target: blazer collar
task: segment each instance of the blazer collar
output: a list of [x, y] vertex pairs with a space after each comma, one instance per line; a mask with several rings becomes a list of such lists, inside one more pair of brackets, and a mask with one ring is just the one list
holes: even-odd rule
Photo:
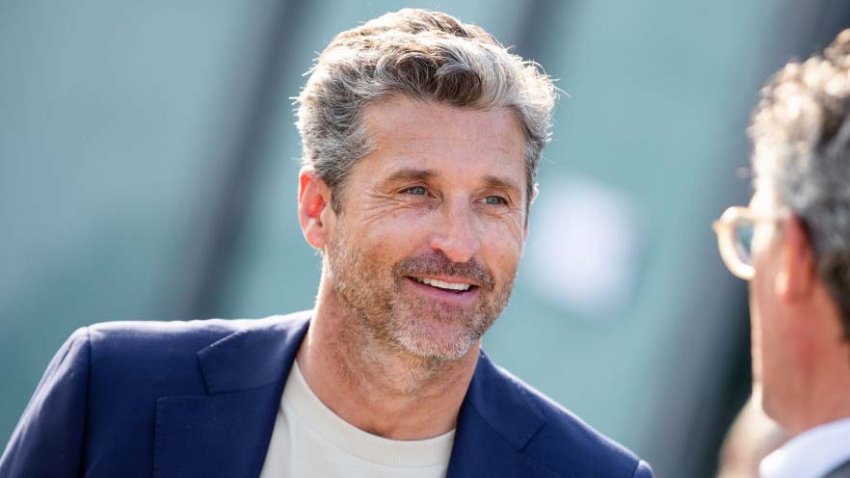
[[[544, 416], [532, 400], [526, 386], [508, 372], [495, 365], [482, 349], [465, 401], [468, 409], [472, 408], [499, 434], [517, 450], [522, 449], [544, 424]], [[463, 412], [473, 410], [462, 410], [459, 423], [464, 419]]]
[[162, 397], [157, 400], [153, 476], [159, 478], [194, 476], [220, 476], [254, 478], [259, 475], [266, 456], [286, 377], [295, 359], [295, 355], [307, 329], [310, 312], [255, 321], [233, 322], [240, 329], [198, 352], [197, 356], [208, 395]]
[[[225, 471], [236, 476], [256, 476], [264, 461], [285, 381], [309, 325], [311, 311], [236, 324], [242, 328], [198, 352], [197, 356], [208, 397], [162, 397], [157, 404], [157, 440], [154, 476], [182, 476], [202, 468], [215, 473]], [[530, 399], [526, 390], [515, 378], [492, 363], [482, 350], [470, 386], [459, 413], [455, 438], [448, 469], [447, 477], [490, 476], [556, 476], [526, 457], [522, 450], [545, 423], [544, 415]]]
[[522, 451], [545, 423], [544, 415], [530, 399], [527, 390], [516, 378], [493, 364], [482, 350], [472, 381], [459, 413], [455, 438], [448, 469], [447, 477], [494, 476], [520, 476], [553, 477], [558, 476], [528, 458]]
[[282, 317], [278, 316], [256, 321], [245, 321], [246, 327], [221, 339], [197, 353], [198, 359], [208, 393], [215, 394], [251, 389], [280, 381], [288, 375], [301, 342], [307, 330], [312, 311], [304, 311]]

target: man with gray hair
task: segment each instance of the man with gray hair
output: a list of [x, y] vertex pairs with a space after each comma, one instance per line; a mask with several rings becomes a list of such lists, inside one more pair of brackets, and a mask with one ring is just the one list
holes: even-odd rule
[[792, 439], [761, 462], [760, 471], [762, 478], [795, 478], [850, 477], [850, 30], [844, 30], [822, 54], [784, 67], [763, 90], [761, 101], [753, 117], [750, 133], [754, 144], [755, 193], [748, 207], [729, 208], [715, 225], [722, 257], [734, 275], [749, 281], [753, 347], [753, 371], [765, 412], [780, 424]]
[[322, 274], [314, 310], [255, 321], [201, 321], [186, 323], [118, 323], [97, 325], [78, 330], [55, 357], [19, 424], [0, 463], [0, 476], [94, 476], [359, 477], [532, 477], [651, 478], [649, 466], [489, 360], [480, 349], [480, 338], [507, 305], [526, 237], [528, 218], [541, 151], [548, 140], [555, 94], [551, 80], [534, 65], [512, 54], [485, 31], [441, 13], [402, 9], [338, 35], [319, 57], [298, 100], [298, 124], [304, 151], [298, 194], [298, 218], [306, 241], [322, 254]]

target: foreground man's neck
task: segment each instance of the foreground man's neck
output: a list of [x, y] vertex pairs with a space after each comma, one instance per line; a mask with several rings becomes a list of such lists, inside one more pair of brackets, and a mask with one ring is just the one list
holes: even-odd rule
[[806, 353], [798, 353], [796, 363], [785, 372], [795, 386], [792, 393], [786, 393], [774, 400], [786, 403], [776, 419], [792, 437], [813, 428], [850, 417], [850, 347], [844, 335], [844, 331], [839, 313], [831, 304], [824, 290], [821, 304], [827, 304], [813, 310], [801, 312], [799, 316], [805, 318], [809, 336], [799, 339], [806, 347], [798, 345], [794, 350], [804, 350]]
[[363, 327], [358, 317], [343, 310], [333, 299], [323, 300], [321, 293], [311, 323], [297, 356], [297, 361], [307, 383], [322, 402], [347, 422], [370, 433], [391, 439], [412, 440], [429, 438], [443, 434], [455, 428], [457, 416], [476, 366], [479, 352], [479, 342], [475, 343], [465, 355], [456, 361], [442, 361], [422, 359], [400, 350], [392, 350], [374, 340]]

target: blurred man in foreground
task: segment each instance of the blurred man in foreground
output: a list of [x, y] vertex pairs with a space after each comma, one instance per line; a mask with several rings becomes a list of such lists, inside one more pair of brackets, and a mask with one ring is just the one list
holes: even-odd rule
[[724, 262], [735, 275], [749, 281], [755, 386], [761, 387], [764, 411], [784, 428], [792, 439], [761, 462], [760, 471], [762, 478], [792, 478], [850, 477], [850, 116], [850, 30], [842, 32], [823, 54], [801, 63], [791, 63], [781, 70], [762, 91], [762, 99], [753, 117], [750, 133], [754, 144], [755, 193], [748, 207], [734, 207], [727, 210], [715, 225]]
[[304, 149], [304, 167], [299, 175], [298, 216], [304, 237], [323, 257], [322, 275], [314, 310], [256, 321], [202, 321], [186, 323], [106, 323], [78, 330], [55, 357], [24, 414], [0, 463], [0, 476], [64, 476], [389, 477], [573, 477], [606, 478], [651, 477], [649, 466], [494, 364], [479, 350], [480, 338], [507, 304], [525, 241], [538, 161], [549, 134], [554, 95], [552, 83], [536, 66], [513, 55], [482, 29], [438, 13], [404, 9], [340, 34], [320, 56], [299, 99], [298, 122]]

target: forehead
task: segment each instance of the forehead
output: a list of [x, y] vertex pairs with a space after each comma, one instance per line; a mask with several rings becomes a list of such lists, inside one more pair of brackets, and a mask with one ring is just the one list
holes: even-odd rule
[[506, 108], [483, 110], [459, 108], [427, 101], [415, 100], [400, 96], [393, 96], [366, 107], [364, 111], [364, 124], [370, 147], [370, 152], [365, 159], [376, 157], [386, 160], [381, 166], [390, 169], [415, 166], [420, 167], [427, 166], [438, 169], [447, 168], [453, 171], [471, 173], [484, 169], [514, 176], [516, 181], [523, 182], [525, 177], [525, 136], [519, 122], [514, 114]]

